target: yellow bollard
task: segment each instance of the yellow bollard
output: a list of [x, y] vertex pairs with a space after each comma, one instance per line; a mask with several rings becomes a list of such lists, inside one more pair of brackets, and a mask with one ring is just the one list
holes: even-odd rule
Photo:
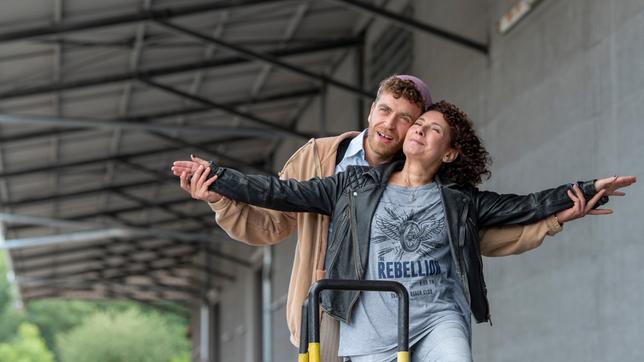
[[408, 351], [405, 351], [401, 352], [397, 352], [397, 362], [409, 362], [409, 353]]
[[320, 362], [320, 343], [318, 342], [310, 342], [309, 345], [308, 349], [309, 353], [309, 362]]
[[298, 362], [309, 362], [309, 356], [308, 352], [306, 353], [302, 353], [298, 354]]

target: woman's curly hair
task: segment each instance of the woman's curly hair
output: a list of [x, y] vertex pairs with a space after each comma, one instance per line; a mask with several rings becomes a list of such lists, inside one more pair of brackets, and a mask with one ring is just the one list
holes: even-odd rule
[[483, 177], [489, 178], [491, 173], [488, 167], [491, 162], [489, 154], [484, 147], [481, 140], [476, 134], [471, 121], [467, 115], [456, 106], [443, 100], [430, 106], [428, 111], [436, 111], [442, 114], [449, 125], [450, 129], [450, 146], [456, 149], [459, 153], [457, 158], [452, 163], [444, 163], [439, 170], [438, 174], [458, 184], [463, 185], [476, 186], [483, 181]]

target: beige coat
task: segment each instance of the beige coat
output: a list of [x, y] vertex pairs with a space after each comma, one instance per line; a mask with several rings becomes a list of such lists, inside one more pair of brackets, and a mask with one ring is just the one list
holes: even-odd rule
[[[329, 216], [310, 213], [292, 213], [269, 210], [240, 203], [225, 198], [209, 205], [216, 214], [216, 222], [233, 238], [252, 245], [273, 245], [286, 238], [296, 230], [298, 236], [287, 299], [286, 314], [292, 344], [298, 346], [299, 338], [301, 306], [312, 283], [324, 277], [324, 261], [329, 223]], [[508, 226], [485, 229], [481, 233], [481, 253], [486, 256], [501, 256], [518, 254], [537, 247], [541, 244], [546, 235], [553, 235], [562, 229], [555, 218], [552, 216], [537, 223], [525, 226]], [[280, 178], [305, 180], [315, 177], [329, 176], [334, 174], [337, 147], [343, 139], [356, 136], [359, 132], [348, 132], [339, 136], [326, 138], [312, 139], [291, 156], [280, 173]]]

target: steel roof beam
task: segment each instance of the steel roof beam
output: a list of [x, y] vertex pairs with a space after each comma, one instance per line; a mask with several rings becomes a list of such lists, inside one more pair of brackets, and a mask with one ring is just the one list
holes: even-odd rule
[[[134, 212], [142, 210], [140, 206], [131, 206], [129, 207], [125, 207], [90, 213], [79, 214], [63, 217], [64, 220], [72, 221], [109, 216], [114, 216], [123, 213]], [[186, 197], [181, 197], [183, 198], [170, 200], [162, 202], [151, 202], [154, 207], [159, 206], [169, 206], [191, 202], [195, 202], [193, 199]], [[11, 225], [10, 230], [14, 232], [39, 226], [37, 225], [21, 224], [23, 225]], [[131, 223], [130, 226], [137, 227], [148, 227], [158, 222], [157, 221], [150, 223]], [[192, 217], [204, 217], [209, 215], [213, 215], [211, 211], [209, 214], [202, 213], [197, 215], [193, 214]], [[166, 219], [159, 221], [158, 224], [162, 224], [171, 220], [178, 220], [174, 218], [172, 219]]]
[[[193, 246], [181, 245], [167, 243], [153, 248], [132, 248], [117, 252], [108, 250], [104, 248], [93, 248], [89, 254], [85, 253], [79, 256], [71, 258], [66, 258], [62, 260], [52, 260], [52, 256], [37, 263], [30, 263], [27, 265], [21, 260], [20, 265], [14, 269], [18, 272], [24, 274], [34, 273], [39, 271], [61, 267], [70, 267], [76, 264], [82, 265], [83, 263], [90, 264], [100, 263], [105, 264], [107, 259], [127, 257], [129, 253], [150, 253], [154, 254], [152, 260], [162, 259], [160, 257], [172, 257], [193, 256], [199, 253]], [[141, 261], [151, 261], [148, 259], [141, 259]], [[191, 250], [184, 250], [189, 246]], [[175, 251], [180, 250], [180, 252]]]
[[[168, 261], [172, 264], [166, 265], [153, 265], [149, 262], [136, 262], [137, 268], [123, 268], [123, 266], [131, 266], [131, 264], [110, 265], [103, 267], [86, 268], [74, 271], [68, 271], [35, 277], [22, 275], [17, 277], [17, 284], [27, 286], [34, 281], [38, 283], [45, 280], [50, 283], [55, 283], [68, 278], [77, 277], [78, 281], [93, 282], [103, 280], [112, 280], [125, 278], [133, 276], [147, 276], [149, 272], [153, 272], [161, 270], [175, 270], [179, 268], [186, 268], [202, 272], [211, 277], [216, 278], [223, 279], [231, 282], [235, 281], [235, 276], [214, 269], [208, 265], [201, 265], [186, 257], [168, 257], [168, 258], [157, 260], [156, 264]], [[138, 267], [143, 265], [143, 269]]]
[[94, 298], [83, 298], [81, 299], [89, 300], [108, 299], [123, 298], [138, 302], [160, 310], [177, 313], [175, 310], [161, 306], [157, 306], [153, 301], [168, 301], [182, 305], [192, 305], [197, 304], [192, 301], [187, 299], [181, 299], [172, 297], [165, 297], [155, 292], [154, 299], [143, 299], [130, 292], [123, 291], [117, 292], [113, 290], [97, 290], [95, 285], [87, 285], [79, 287], [60, 287], [56, 290], [46, 290], [32, 291], [27, 297], [28, 300], [48, 298], [56, 297], [68, 299], [70, 298], [70, 293], [89, 293], [94, 294]]
[[485, 55], [489, 55], [489, 45], [472, 40], [462, 36], [405, 16], [392, 12], [380, 7], [358, 0], [332, 0], [346, 5], [357, 10], [375, 15], [393, 22], [402, 27], [414, 31], [421, 31], [433, 35], [476, 51]]
[[206, 297], [204, 290], [188, 286], [170, 285], [163, 283], [156, 283], [152, 285], [130, 284], [125, 282], [119, 283], [109, 281], [98, 280], [88, 283], [79, 283], [73, 280], [63, 280], [51, 283], [51, 281], [44, 279], [43, 281], [35, 279], [31, 285], [22, 289], [27, 293], [33, 288], [38, 289], [46, 287], [58, 288], [68, 286], [72, 288], [77, 287], [102, 285], [116, 287], [116, 289], [140, 291], [157, 291], [162, 293], [167, 292], [174, 292], [182, 294], [185, 294], [198, 299], [202, 299]]
[[141, 77], [140, 81], [148, 85], [165, 91], [183, 98], [204, 104], [214, 108], [220, 109], [233, 115], [238, 116], [260, 125], [269, 127], [271, 129], [284, 134], [287, 135], [308, 139], [315, 137], [315, 135], [297, 131], [291, 128], [282, 126], [247, 112], [240, 111], [235, 108], [227, 106], [225, 104], [210, 100], [203, 97], [191, 94], [157, 82], [145, 77]]
[[155, 19], [156, 22], [166, 27], [174, 30], [216, 45], [242, 55], [242, 56], [252, 60], [275, 66], [323, 84], [328, 84], [358, 96], [371, 100], [375, 99], [375, 94], [326, 76], [302, 68], [283, 61], [277, 57], [267, 54], [259, 53], [232, 43], [203, 34], [193, 30], [168, 21]]
[[[7, 178], [42, 172], [54, 171], [67, 168], [86, 166], [98, 163], [103, 163], [109, 161], [120, 161], [127, 162], [132, 159], [154, 155], [158, 155], [166, 153], [180, 151], [187, 147], [183, 146], [174, 146], [159, 148], [148, 150], [115, 155], [111, 156], [94, 158], [70, 162], [62, 162], [55, 164], [48, 164], [44, 166], [35, 167], [12, 171], [0, 172], [0, 178]], [[230, 158], [227, 156], [221, 157], [236, 167], [242, 166], [251, 167], [249, 164], [236, 158]], [[191, 145], [202, 147], [215, 143], [219, 144], [226, 143], [226, 140], [208, 140], [210, 141], [196, 143]], [[258, 169], [265, 174], [270, 171], [263, 169]]]
[[[196, 70], [242, 64], [252, 62], [244, 57], [229, 57], [189, 63], [146, 69], [142, 69], [136, 72], [130, 72], [100, 77], [83, 79], [71, 81], [67, 81], [17, 89], [13, 89], [0, 92], [0, 100], [12, 99], [45, 94], [53, 92], [69, 90], [134, 80], [144, 77], [149, 78], [176, 74], [195, 71]], [[286, 49], [282, 49], [265, 53], [277, 57], [282, 57], [296, 55], [304, 55], [324, 51], [335, 50], [359, 45], [359, 41], [355, 39], [345, 39], [321, 45], [310, 45]]]
[[[142, 223], [132, 223], [132, 227], [152, 227], [156, 225], [165, 225], [172, 222], [181, 221], [185, 221], [184, 219], [170, 218], [165, 219], [161, 218], [150, 222]], [[192, 218], [199, 218], [199, 219], [208, 217], [214, 220], [214, 214], [211, 210], [192, 214]], [[215, 222], [210, 226], [217, 228], [218, 226]], [[193, 201], [192, 199], [187, 201]]]
[[[224, 126], [186, 126], [162, 124], [142, 123], [137, 123], [81, 118], [27, 115], [0, 113], [0, 123], [4, 124], [19, 125], [40, 125], [56, 127], [78, 128], [81, 127], [94, 128], [108, 130], [131, 130], [136, 131], [169, 132], [204, 133], [215, 133], [226, 136], [247, 136], [259, 138], [269, 138], [275, 136], [270, 134], [270, 130], [258, 128], [244, 128]], [[273, 125], [269, 121], [268, 126]]]
[[145, 237], [151, 237], [168, 240], [166, 239], [185, 241], [212, 242], [213, 235], [208, 233], [199, 233], [153, 228], [136, 228], [119, 225], [113, 225], [102, 223], [85, 223], [72, 221], [20, 215], [0, 213], [0, 221], [4, 221], [8, 223], [14, 223], [33, 224], [53, 227], [79, 229], [84, 231], [70, 233], [19, 239], [7, 240], [0, 248], [8, 250], [28, 248], [34, 246], [52, 245], [65, 242], [65, 240], [81, 241], [99, 240], [102, 238], [122, 238]]
[[155, 262], [162, 265], [144, 265], [144, 262], [135, 264], [133, 268], [131, 264], [126, 264], [127, 268], [123, 268], [123, 264], [112, 266], [103, 266], [84, 268], [79, 268], [76, 270], [68, 270], [61, 272], [55, 272], [48, 274], [39, 276], [21, 275], [16, 276], [19, 285], [28, 287], [32, 282], [38, 285], [41, 282], [46, 280], [50, 283], [55, 283], [69, 278], [81, 281], [87, 281], [110, 280], [123, 278], [136, 275], [145, 275], [145, 271], [174, 269], [179, 261], [183, 261], [185, 257], [174, 258], [169, 257]]
[[[70, 251], [71, 247], [63, 251], [57, 250], [40, 253], [19, 258], [20, 263], [15, 270], [22, 273], [28, 273], [50, 268], [57, 264], [64, 267], [83, 262], [93, 262], [115, 257], [123, 257], [125, 252], [131, 252], [135, 251], [143, 253], [152, 252], [162, 252], [171, 256], [181, 256], [188, 253], [180, 253], [172, 254], [160, 249], [167, 248], [171, 251], [182, 248], [191, 248], [190, 252], [197, 253], [195, 245], [178, 245], [174, 243], [165, 242], [148, 248], [144, 246], [134, 248], [119, 250], [109, 250], [110, 247], [121, 246], [126, 245], [122, 243], [114, 245], [107, 243], [103, 243], [89, 247], [81, 247], [74, 251]], [[83, 255], [69, 258], [63, 258], [70, 254], [76, 254], [81, 253]], [[61, 259], [53, 262], [52, 258]]]
[[44, 202], [49, 202], [55, 200], [67, 199], [72, 198], [90, 195], [102, 192], [109, 192], [117, 190], [140, 187], [145, 187], [163, 183], [163, 180], [145, 180], [143, 181], [138, 181], [127, 183], [111, 185], [65, 193], [59, 193], [26, 198], [3, 202], [3, 206], [8, 207], [24, 206], [27, 205]]
[[146, 210], [153, 209], [157, 209], [172, 215], [178, 218], [183, 219], [190, 219], [199, 223], [203, 228], [207, 229], [211, 227], [211, 225], [202, 220], [198, 219], [194, 219], [193, 216], [173, 209], [167, 206], [160, 206], [156, 204], [150, 202], [132, 193], [127, 193], [121, 190], [114, 191], [114, 193], [123, 197], [127, 199], [132, 200], [143, 206]]
[[[91, 250], [94, 248], [104, 248], [108, 246], [118, 247], [124, 245], [130, 245], [134, 242], [140, 242], [149, 240], [154, 237], [157, 241], [160, 235], [163, 240], [169, 240], [175, 243], [181, 243], [181, 245], [192, 245], [207, 253], [210, 256], [218, 257], [230, 262], [246, 267], [252, 267], [251, 263], [234, 255], [228, 253], [213, 249], [213, 242], [216, 242], [215, 235], [206, 240], [202, 240], [204, 234], [195, 234], [194, 240], [183, 238], [176, 238], [176, 235], [188, 236], [197, 231], [201, 231], [203, 228], [195, 228], [184, 230], [174, 230], [152, 229], [148, 227], [146, 230], [151, 234], [143, 237], [137, 237], [123, 241], [113, 241], [94, 243], [88, 246], [76, 246], [60, 248], [54, 251], [48, 251], [37, 253], [31, 253], [19, 256], [20, 261], [31, 260], [44, 257], [52, 257], [66, 254]], [[109, 227], [109, 225], [105, 225], [92, 223], [82, 223], [66, 220], [61, 220], [9, 214], [0, 214], [0, 219], [5, 222], [10, 223], [20, 222], [23, 223], [44, 225], [53, 227], [82, 229], [85, 228], [94, 228], [98, 226]], [[142, 230], [135, 226], [134, 230]]]
[[141, 10], [131, 13], [117, 15], [103, 18], [71, 21], [43, 26], [34, 27], [0, 33], [0, 42], [4, 42], [29, 39], [51, 35], [58, 35], [81, 30], [88, 30], [111, 26], [127, 24], [144, 21], [159, 19], [166, 19], [183, 16], [198, 14], [205, 12], [225, 10], [245, 6], [262, 5], [275, 2], [283, 2], [284, 0], [224, 0], [213, 3], [213, 2], [169, 8]]
[[[166, 141], [189, 148], [193, 148], [200, 151], [215, 156], [215, 161], [223, 163], [228, 163], [237, 167], [242, 167], [250, 169], [261, 174], [274, 175], [275, 173], [271, 170], [264, 167], [260, 167], [243, 161], [238, 158], [225, 154], [210, 147], [207, 147], [187, 141], [181, 138], [162, 133], [153, 132], [152, 134]], [[211, 140], [210, 143], [214, 143], [218, 145], [225, 144], [217, 140]], [[178, 181], [175, 177], [174, 182]]]
[[[62, 248], [36, 253], [31, 253], [28, 255], [22, 255], [16, 259], [21, 264], [35, 260], [46, 258], [53, 258], [81, 252], [94, 253], [103, 252], [104, 248], [109, 247], [117, 248], [125, 245], [126, 246], [143, 241], [156, 241], [159, 239], [141, 238], [118, 241], [112, 241], [96, 243], [88, 246], [78, 246]], [[234, 264], [247, 268], [251, 268], [252, 264], [248, 261], [228, 253], [213, 249], [211, 243], [207, 243], [171, 240], [168, 243], [157, 244], [166, 246], [175, 245], [181, 241], [181, 246], [187, 246], [195, 248], [199, 248], [199, 252], [204, 252], [210, 257], [215, 257]], [[156, 250], [156, 245], [149, 249]], [[145, 246], [142, 246], [142, 251], [146, 251]], [[18, 269], [22, 270], [22, 265]]]
[[[226, 105], [232, 107], [244, 106], [245, 105], [267, 103], [319, 95], [322, 90], [318, 88], [307, 88], [281, 93], [277, 93], [269, 95], [223, 103]], [[145, 122], [173, 117], [203, 113], [216, 110], [209, 106], [194, 106], [153, 113], [134, 115], [115, 120], [122, 122]], [[10, 136], [0, 137], [0, 143], [7, 145], [12, 142], [18, 142], [31, 140], [44, 137], [57, 136], [61, 136], [92, 129], [88, 127], [77, 127], [79, 128], [56, 129], [52, 130], [32, 132]], [[224, 140], [219, 142], [225, 142]]]

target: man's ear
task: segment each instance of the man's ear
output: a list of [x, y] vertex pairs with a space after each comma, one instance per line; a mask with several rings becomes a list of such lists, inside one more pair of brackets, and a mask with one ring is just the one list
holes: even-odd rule
[[457, 149], [451, 148], [450, 148], [444, 155], [442, 159], [443, 163], [450, 163], [456, 160], [459, 154], [459, 152]]

